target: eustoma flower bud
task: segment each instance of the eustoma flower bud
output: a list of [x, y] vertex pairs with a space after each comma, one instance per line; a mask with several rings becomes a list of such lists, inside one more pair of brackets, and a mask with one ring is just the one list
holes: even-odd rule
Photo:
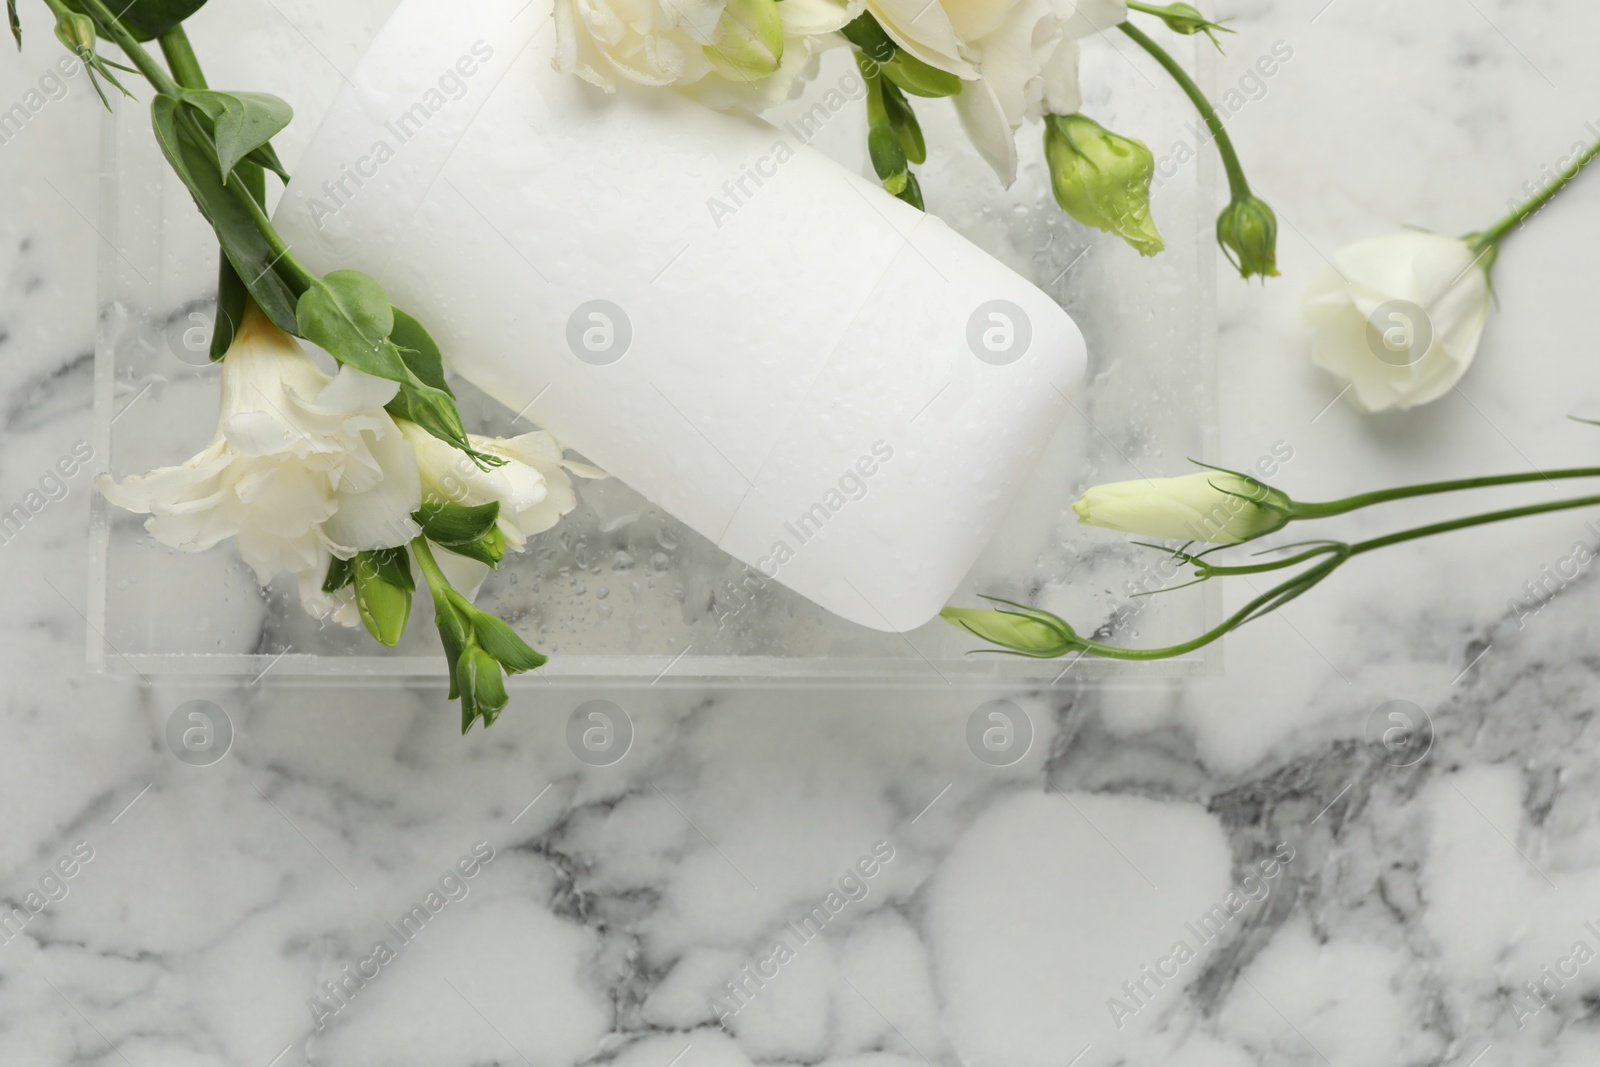
[[1207, 471], [1181, 477], [1130, 481], [1091, 487], [1073, 506], [1082, 523], [1160, 539], [1228, 544], [1247, 541], [1280, 530], [1295, 517], [1295, 503], [1285, 494], [1247, 476], [1224, 471]]
[[1192, 35], [1204, 33], [1215, 42], [1214, 33], [1218, 31], [1233, 32], [1219, 23], [1206, 19], [1197, 8], [1187, 3], [1171, 3], [1158, 10], [1142, 9], [1161, 18], [1168, 30], [1183, 35]]
[[1275, 259], [1277, 231], [1277, 219], [1271, 207], [1253, 194], [1231, 201], [1218, 217], [1217, 238], [1228, 257], [1244, 278], [1278, 276]]
[[752, 81], [774, 73], [779, 68], [784, 50], [785, 32], [776, 0], [728, 0], [718, 25], [716, 38], [704, 50], [706, 57], [723, 76], [736, 81]]
[[1061, 208], [1081, 223], [1119, 235], [1142, 255], [1153, 256], [1165, 247], [1150, 214], [1150, 188], [1154, 173], [1153, 153], [1141, 142], [1115, 134], [1082, 114], [1046, 116], [1045, 149], [1054, 195]]
[[1049, 613], [1006, 601], [995, 600], [1008, 605], [1011, 610], [946, 608], [940, 614], [945, 620], [1014, 654], [1035, 658], [1055, 658], [1082, 648], [1082, 641], [1065, 621]]

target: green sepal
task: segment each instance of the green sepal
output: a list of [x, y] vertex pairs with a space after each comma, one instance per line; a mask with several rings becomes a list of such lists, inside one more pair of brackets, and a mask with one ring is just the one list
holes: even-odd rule
[[435, 591], [435, 619], [447, 665], [450, 682], [448, 699], [455, 700], [460, 694], [456, 672], [461, 655], [473, 638], [472, 628], [451, 603]]
[[355, 559], [346, 560], [334, 557], [331, 562], [321, 592], [332, 595], [350, 585], [355, 580]]
[[414, 585], [409, 552], [404, 547], [363, 552], [358, 555], [354, 576], [357, 608], [368, 632], [382, 644], [391, 647], [397, 645], [408, 623]]
[[445, 550], [477, 561], [496, 569], [504, 557], [508, 548], [504, 533], [496, 525], [477, 540], [445, 548]]
[[426, 502], [413, 516], [430, 542], [445, 548], [452, 549], [478, 541], [496, 527], [500, 506], [497, 500], [485, 504], [472, 507], [446, 502]]
[[929, 65], [902, 51], [881, 67], [885, 77], [904, 91], [920, 97], [935, 98], [954, 96], [961, 92], [962, 80], [957, 76]]
[[457, 607], [471, 622], [477, 644], [512, 674], [523, 673], [538, 669], [548, 662], [547, 658], [530, 647], [504, 620], [474, 607], [458, 594], [452, 591], [452, 604], [458, 597], [461, 602]]
[[889, 62], [897, 52], [897, 46], [870, 12], [864, 12], [842, 28], [839, 32], [869, 59], [879, 64]]
[[402, 309], [392, 306], [393, 328], [390, 337], [399, 348], [404, 362], [421, 382], [448, 395], [454, 395], [447, 382], [441, 350], [428, 332], [417, 319]]
[[274, 268], [280, 257], [258, 228], [252, 211], [239, 199], [251, 195], [242, 185], [231, 189], [224, 184], [211, 147], [203, 143], [191, 124], [198, 122], [191, 113], [185, 123], [182, 103], [175, 97], [158, 93], [151, 104], [153, 125], [163, 153], [218, 236], [225, 254], [257, 304], [279, 328], [297, 334], [296, 294]]

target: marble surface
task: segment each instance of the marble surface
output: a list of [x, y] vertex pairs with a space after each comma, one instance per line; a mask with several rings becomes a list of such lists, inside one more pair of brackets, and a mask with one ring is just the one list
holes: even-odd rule
[[[1312, 595], [1230, 639], [1225, 674], [1179, 687], [1041, 692], [1016, 701], [1034, 736], [1010, 767], [969, 748], [970, 696], [664, 690], [609, 694], [632, 718], [632, 747], [610, 767], [580, 763], [566, 741], [572, 700], [535, 695], [491, 732], [460, 739], [438, 691], [132, 688], [84, 673], [88, 473], [78, 471], [0, 552], [7, 610], [0, 614], [0, 901], [0, 1063], [55, 1065], [511, 1064], [730, 1067], [783, 1062], [862, 1067], [1324, 1064], [1589, 1065], [1600, 1055], [1600, 864], [1592, 579], [1585, 572], [1528, 608], [1525, 587], [1598, 532], [1582, 512], [1468, 533], [1362, 560]], [[1588, 177], [1506, 246], [1497, 274], [1499, 305], [1478, 364], [1450, 397], [1410, 416], [1359, 416], [1308, 362], [1299, 295], [1335, 246], [1407, 223], [1455, 233], [1483, 226], [1600, 123], [1600, 71], [1588, 55], [1600, 15], [1577, 0], [1229, 1], [1236, 29], [1217, 81], [1240, 89], [1231, 126], [1259, 188], [1281, 211], [1283, 276], [1263, 288], [1225, 279], [1220, 292], [1224, 458], [1245, 466], [1283, 441], [1294, 450], [1278, 484], [1312, 499], [1418, 478], [1572, 465], [1594, 448], [1596, 430], [1564, 418], [1600, 412], [1588, 327], [1600, 190]], [[99, 105], [78, 79], [0, 145], [0, 503], [21, 502], [90, 431]], [[231, 747], [207, 767], [180, 762], [167, 742], [168, 725], [189, 700], [211, 700], [233, 726]], [[0, 107], [23, 99], [57, 55], [37, 6], [27, 50], [0, 61]], [[1397, 700], [1420, 726], [1408, 748], [1380, 745]], [[1373, 531], [1427, 512], [1399, 506], [1341, 527]], [[1294, 52], [1270, 80], [1247, 73], [1279, 41]]]

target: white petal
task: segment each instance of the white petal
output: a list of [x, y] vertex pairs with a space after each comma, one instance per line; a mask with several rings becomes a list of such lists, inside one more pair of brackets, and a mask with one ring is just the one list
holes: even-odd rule
[[868, 0], [867, 7], [875, 15], [885, 31], [897, 44], [917, 59], [965, 79], [975, 78], [978, 72], [960, 56], [960, 41], [945, 11], [936, 0]]
[[335, 511], [322, 526], [323, 533], [336, 553], [344, 555], [353, 551], [395, 547], [406, 544], [421, 532], [411, 516], [421, 505], [421, 485], [415, 454], [406, 438], [397, 430], [369, 437], [370, 452], [382, 468], [382, 476], [375, 486], [362, 492], [340, 492], [335, 495]]
[[865, 6], [862, 0], [854, 0], [850, 3], [840, 3], [835, 0], [782, 0], [779, 9], [786, 36], [809, 36], [835, 32], [859, 15]]
[[1017, 155], [1014, 130], [1007, 118], [993, 87], [986, 81], [966, 82], [955, 99], [955, 106], [964, 131], [982, 156], [992, 166], [1003, 185], [1009, 187], [1016, 179]]
[[305, 410], [320, 414], [348, 415], [379, 410], [389, 403], [399, 391], [399, 383], [370, 375], [349, 366], [343, 366], [335, 377], [310, 400], [302, 400], [301, 405]]

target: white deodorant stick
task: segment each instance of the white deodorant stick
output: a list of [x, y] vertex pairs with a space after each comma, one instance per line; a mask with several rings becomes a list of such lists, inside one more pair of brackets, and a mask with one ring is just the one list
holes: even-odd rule
[[274, 221], [311, 270], [360, 269], [380, 279], [394, 302], [422, 319], [453, 370], [629, 485], [733, 556], [844, 618], [878, 630], [908, 631], [932, 620], [969, 570], [1053, 432], [1082, 376], [1085, 347], [1075, 324], [1049, 297], [959, 235], [760, 119], [714, 111], [669, 90], [630, 88], [608, 95], [551, 67], [556, 41], [549, 0], [404, 0], [356, 70], [298, 166]]

